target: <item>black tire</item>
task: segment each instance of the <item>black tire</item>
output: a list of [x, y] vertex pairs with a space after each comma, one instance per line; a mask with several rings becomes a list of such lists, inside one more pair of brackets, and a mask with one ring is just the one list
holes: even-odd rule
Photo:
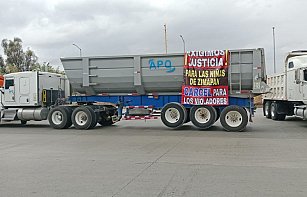
[[27, 123], [27, 121], [25, 120], [21, 120], [21, 125], [26, 125]]
[[271, 102], [270, 101], [266, 101], [263, 108], [263, 112], [265, 117], [269, 119], [271, 119]]
[[263, 101], [263, 105], [262, 110], [263, 108], [262, 113], [263, 111], [263, 116], [266, 117], [265, 106], [265, 101]]
[[76, 129], [86, 129], [84, 130], [90, 129], [93, 124], [93, 120], [97, 117], [92, 115], [95, 114], [93, 109], [89, 107], [85, 106], [81, 106], [74, 109], [74, 110], [71, 117], [72, 122]]
[[63, 129], [68, 128], [69, 123], [71, 126], [71, 122], [69, 113], [66, 108], [62, 106], [57, 106], [59, 107], [52, 108], [49, 113], [48, 116], [48, 120], [51, 127], [55, 129]]
[[71, 128], [72, 122], [71, 118], [72, 116], [73, 108], [68, 106], [63, 106], [64, 108], [67, 112], [67, 122], [64, 128], [65, 129], [69, 128], [70, 126]]
[[277, 107], [277, 103], [273, 102], [272, 104], [271, 102], [270, 112], [272, 120], [278, 120]]
[[271, 116], [272, 120], [277, 120], [281, 121], [285, 120], [286, 116], [286, 114], [278, 114], [278, 109], [277, 111], [278, 107], [278, 104], [274, 102], [275, 103], [271, 103]]
[[192, 123], [197, 127], [201, 129], [206, 129], [210, 127], [215, 123], [217, 116], [217, 112], [215, 108], [211, 106], [193, 106], [190, 111], [190, 118]]
[[188, 114], [187, 110], [182, 104], [178, 103], [175, 104], [177, 104], [181, 107], [184, 113], [184, 120], [183, 124], [187, 122], [189, 114]]
[[225, 130], [230, 131], [242, 131], [246, 128], [248, 121], [248, 115], [245, 109], [241, 107], [233, 105], [232, 105], [224, 108], [221, 113], [220, 120], [221, 124]]
[[98, 117], [94, 110], [91, 106], [86, 106], [89, 110], [90, 112], [91, 110], [92, 118], [93, 116], [92, 121], [90, 128], [88, 129], [91, 129], [95, 127], [97, 125], [98, 121]]
[[183, 106], [179, 103], [168, 103], [162, 108], [161, 113], [161, 119], [165, 126], [172, 128], [177, 128], [181, 126], [187, 119], [187, 112], [184, 106]]

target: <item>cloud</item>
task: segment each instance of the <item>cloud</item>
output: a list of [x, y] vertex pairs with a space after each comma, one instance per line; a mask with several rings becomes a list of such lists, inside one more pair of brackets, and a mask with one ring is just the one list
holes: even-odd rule
[[79, 50], [71, 44], [77, 43], [82, 49], [82, 53], [87, 56], [98, 55], [138, 54], [151, 53], [164, 53], [164, 32], [163, 25], [167, 23], [167, 36], [169, 52], [182, 52], [183, 47], [180, 35], [184, 36], [188, 50], [256, 48], [263, 47], [266, 51], [268, 73], [272, 73], [272, 53], [273, 49], [272, 38], [272, 26], [276, 26], [276, 39], [278, 71], [282, 71], [283, 65], [283, 58], [287, 51], [304, 48], [307, 44], [305, 36], [306, 28], [305, 23], [306, 13], [304, 9], [307, 5], [307, 2], [298, 0], [289, 1], [283, 0], [273, 0], [269, 1], [261, 0], [197, 0], [193, 1], [155, 0], [150, 1], [144, 0], [114, 0], [110, 1], [104, 0], [91, 0], [87, 1], [75, 0], [57, 0], [53, 1], [15, 0], [15, 1], [2, 1], [2, 7], [6, 8], [0, 14], [0, 24], [2, 28], [0, 38], [6, 38], [11, 39], [16, 36], [22, 38], [26, 47], [30, 46], [37, 54], [42, 62], [47, 61], [54, 65], [61, 65], [59, 58], [65, 56], [78, 56]]

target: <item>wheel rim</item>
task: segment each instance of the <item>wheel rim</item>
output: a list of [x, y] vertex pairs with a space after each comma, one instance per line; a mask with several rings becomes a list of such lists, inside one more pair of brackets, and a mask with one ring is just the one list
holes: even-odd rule
[[237, 127], [241, 125], [243, 121], [242, 115], [237, 111], [230, 111], [226, 114], [225, 118], [225, 122], [231, 127]]
[[57, 125], [61, 124], [63, 121], [63, 116], [62, 112], [58, 111], [54, 111], [56, 112], [52, 113], [52, 122]]
[[178, 122], [178, 121], [180, 118], [180, 113], [178, 109], [174, 108], [171, 108], [167, 109], [165, 113], [165, 117], [166, 121], [168, 121], [170, 123], [174, 123]]
[[75, 121], [78, 125], [82, 126], [86, 124], [88, 120], [88, 117], [86, 113], [82, 111], [80, 111], [76, 113], [75, 117]]
[[210, 111], [206, 108], [198, 108], [195, 112], [195, 120], [200, 123], [202, 124], [207, 123], [208, 123], [211, 117], [211, 115]]

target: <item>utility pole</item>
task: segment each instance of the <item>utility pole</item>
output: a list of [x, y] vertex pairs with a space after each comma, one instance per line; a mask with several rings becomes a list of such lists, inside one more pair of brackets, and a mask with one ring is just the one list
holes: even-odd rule
[[274, 69], [274, 73], [276, 73], [276, 50], [275, 35], [275, 27], [272, 27], [273, 33], [273, 57]]
[[167, 55], [168, 50], [167, 49], [167, 27], [165, 23], [164, 26], [164, 30], [165, 44], [165, 52]]

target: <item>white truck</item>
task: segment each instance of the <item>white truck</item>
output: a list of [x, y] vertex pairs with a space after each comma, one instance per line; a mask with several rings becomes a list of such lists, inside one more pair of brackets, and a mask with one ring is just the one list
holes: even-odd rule
[[22, 124], [26, 124], [27, 121], [32, 120], [36, 120], [38, 121], [47, 119], [49, 112], [49, 107], [53, 105], [57, 105], [69, 96], [69, 89], [70, 87], [67, 78], [63, 75], [45, 72], [21, 72], [17, 73], [13, 73], [4, 75], [4, 86], [1, 90], [1, 121], [9, 121], [20, 120]]
[[263, 103], [263, 112], [266, 117], [270, 119], [277, 120], [285, 120], [286, 116], [296, 116], [307, 120], [307, 51], [293, 51], [288, 54], [285, 60], [285, 69], [284, 73], [272, 75], [267, 77], [267, 85], [271, 88], [269, 93], [264, 96]]
[[1, 122], [19, 121], [24, 124], [31, 120], [39, 121], [48, 119], [50, 126], [56, 129], [64, 129], [69, 127], [73, 124], [78, 129], [89, 129], [95, 127], [97, 123], [104, 125], [108, 125], [113, 124], [111, 115], [114, 115], [116, 110], [116, 106], [108, 103], [102, 103], [84, 102], [80, 105], [76, 104], [71, 104], [68, 100], [71, 94], [70, 89], [70, 83], [65, 75], [46, 72], [22, 72], [12, 73], [4, 75], [4, 87], [1, 88], [1, 106], [0, 110], [1, 114]]

